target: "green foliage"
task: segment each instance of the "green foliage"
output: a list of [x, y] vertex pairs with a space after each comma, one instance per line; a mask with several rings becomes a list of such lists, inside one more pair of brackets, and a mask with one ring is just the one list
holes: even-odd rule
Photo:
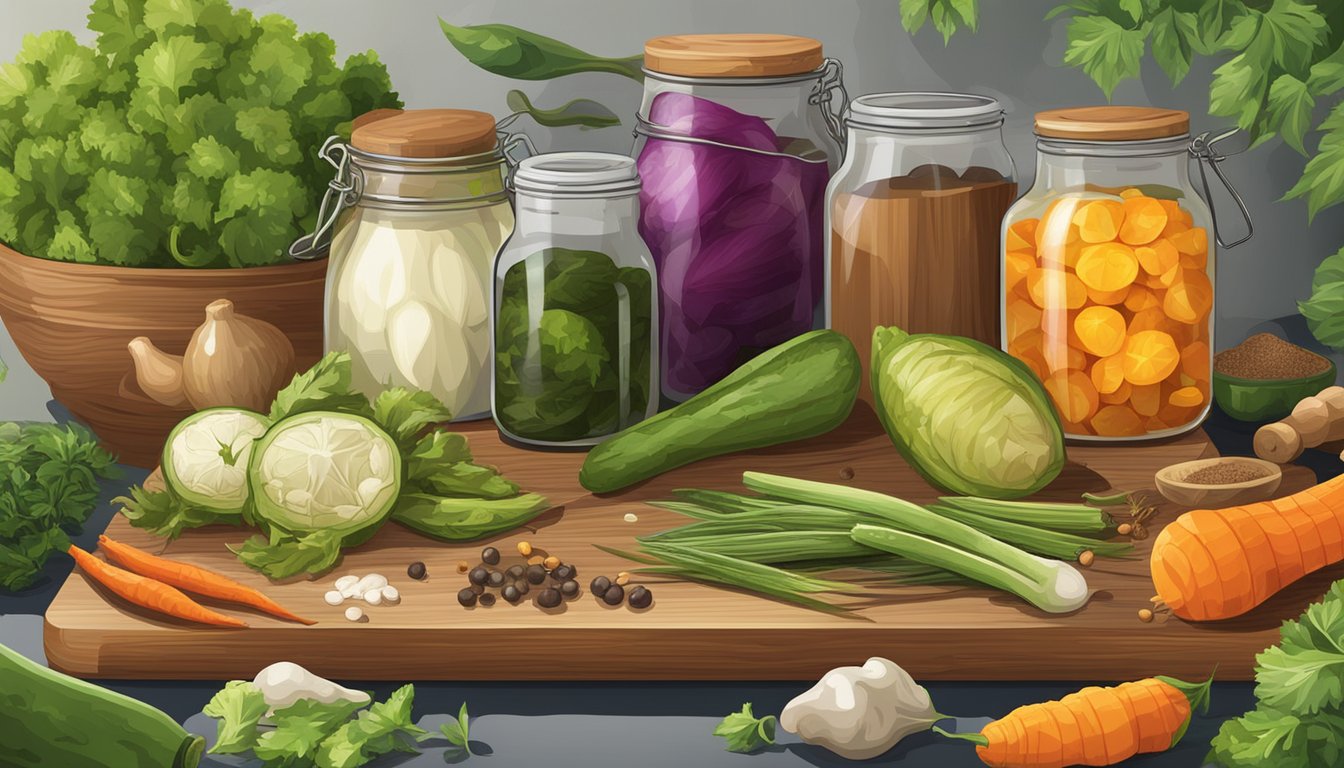
[[1298, 308], [1316, 339], [1323, 344], [1335, 348], [1344, 348], [1344, 248], [1335, 254], [1324, 259], [1314, 274], [1311, 298], [1298, 304]]
[[443, 736], [453, 745], [467, 754], [471, 754], [469, 726], [469, 717], [467, 705], [464, 701], [456, 719], [445, 722], [440, 729]]
[[0, 590], [17, 591], [34, 584], [51, 552], [67, 550], [70, 545], [69, 535], [78, 532], [93, 510], [99, 497], [99, 479], [115, 477], [115, 458], [99, 446], [91, 434], [79, 427], [38, 424], [22, 426], [4, 422], [0, 427]]
[[729, 714], [716, 727], [713, 733], [725, 739], [727, 751], [741, 753], [750, 753], [774, 743], [777, 721], [773, 715], [757, 719], [753, 714], [751, 703], [744, 703], [741, 711]]
[[477, 67], [500, 76], [522, 80], [547, 80], [573, 74], [589, 72], [604, 72], [616, 74], [641, 82], [643, 57], [639, 55], [617, 58], [597, 56], [552, 38], [504, 24], [491, 24], [459, 27], [440, 19], [440, 26], [445, 36], [455, 49]]
[[[539, 252], [510, 267], [505, 276], [496, 333], [496, 407], [503, 424], [517, 436], [560, 442], [611, 433], [647, 408], [649, 394], [652, 282], [646, 270], [617, 267], [608, 256], [595, 252], [555, 248]], [[530, 314], [530, 274], [542, 285], [541, 312], [534, 319]], [[621, 415], [621, 365], [629, 364], [628, 413]], [[620, 341], [624, 333], [629, 343], [623, 348]]]
[[1321, 602], [1311, 605], [1299, 619], [1283, 623], [1280, 642], [1257, 655], [1256, 680], [1257, 708], [1224, 724], [1214, 739], [1207, 761], [1228, 768], [1248, 768], [1273, 765], [1277, 768], [1324, 768], [1339, 765], [1344, 758], [1344, 649], [1339, 638], [1344, 637], [1344, 582], [1336, 582]]
[[248, 9], [234, 10], [226, 0], [93, 0], [88, 24], [97, 37], [91, 46], [80, 45], [68, 31], [27, 36], [16, 60], [0, 67], [0, 240], [30, 255], [68, 261], [142, 267], [246, 267], [284, 262], [287, 246], [308, 227], [331, 172], [315, 154], [326, 136], [347, 130], [353, 117], [374, 108], [400, 106], [384, 68], [372, 52], [352, 56], [339, 66], [333, 41], [322, 33], [300, 34], [292, 21], [276, 14], [255, 18]]
[[218, 737], [210, 752], [224, 754], [252, 754], [267, 768], [358, 768], [391, 751], [416, 752], [415, 739], [426, 733], [410, 721], [414, 690], [413, 685], [406, 685], [391, 694], [387, 700], [370, 705], [344, 700], [324, 704], [312, 699], [301, 699], [286, 707], [278, 709], [269, 717], [274, 728], [261, 729], [258, 724], [268, 708], [261, 691], [250, 681], [236, 680], [228, 683], [203, 709], [203, 713], [218, 720]]
[[902, 23], [906, 30], [913, 34], [930, 21], [936, 30], [942, 34], [946, 44], [959, 26], [964, 26], [975, 32], [978, 26], [979, 0], [901, 0], [900, 7]]

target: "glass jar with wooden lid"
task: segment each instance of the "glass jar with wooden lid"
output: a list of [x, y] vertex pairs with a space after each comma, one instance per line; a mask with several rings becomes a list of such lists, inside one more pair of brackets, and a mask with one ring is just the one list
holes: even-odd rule
[[666, 400], [681, 401], [708, 387], [760, 352], [824, 323], [824, 200], [826, 183], [842, 156], [842, 127], [838, 116], [845, 103], [840, 63], [823, 57], [821, 43], [804, 37], [758, 34], [660, 36], [645, 44], [645, 87], [633, 153], [643, 182], [640, 230], [654, 257], [660, 275], [662, 392]]
[[457, 421], [489, 416], [490, 288], [493, 258], [513, 230], [514, 218], [505, 183], [506, 165], [492, 115], [468, 110], [426, 109], [401, 111], [384, 110], [357, 120], [348, 144], [330, 139], [321, 154], [338, 170], [320, 214], [317, 233], [296, 243], [292, 253], [298, 258], [317, 258], [330, 248], [326, 295], [325, 344], [327, 351], [347, 352], [352, 357], [354, 385], [372, 398], [387, 388], [401, 386], [430, 392], [448, 407]]
[[1191, 139], [1187, 112], [1159, 108], [1107, 106], [1046, 111], [1036, 114], [1037, 168], [1034, 186], [1007, 212], [1002, 229], [1003, 284], [1002, 347], [1037, 373], [1056, 407], [1068, 438], [1099, 441], [1168, 437], [1195, 428], [1210, 409], [1216, 239], [1213, 213], [1192, 184], [1188, 166], [1192, 157], [1206, 162], [1222, 180], [1216, 143], [1229, 135]]

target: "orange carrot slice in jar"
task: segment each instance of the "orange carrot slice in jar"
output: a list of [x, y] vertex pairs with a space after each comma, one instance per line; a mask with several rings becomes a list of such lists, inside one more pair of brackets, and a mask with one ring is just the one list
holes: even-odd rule
[[1028, 301], [1014, 299], [1007, 302], [1005, 309], [1005, 329], [1010, 342], [1020, 337], [1027, 332], [1040, 329], [1043, 315], [1043, 310]]
[[1192, 407], [1202, 405], [1205, 397], [1203, 392], [1199, 387], [1193, 386], [1185, 386], [1176, 390], [1169, 396], [1168, 400], [1170, 404], [1178, 407]]
[[1054, 402], [1062, 419], [1077, 423], [1086, 422], [1095, 414], [1099, 406], [1098, 395], [1087, 374], [1077, 370], [1061, 370], [1053, 373], [1046, 379], [1044, 386]]
[[1088, 300], [1093, 303], [1104, 306], [1118, 306], [1124, 303], [1129, 294], [1131, 287], [1127, 287], [1114, 291], [1100, 291], [1090, 288], [1087, 289]]
[[1136, 284], [1129, 288], [1124, 303], [1125, 308], [1134, 314], [1150, 309], [1160, 309], [1162, 303], [1152, 289]]
[[1164, 207], [1155, 198], [1139, 196], [1125, 200], [1123, 204], [1124, 219], [1118, 234], [1120, 241], [1130, 245], [1145, 245], [1154, 241], [1160, 236], [1167, 223], [1168, 215]]
[[1146, 417], [1157, 416], [1163, 402], [1160, 384], [1152, 384], [1148, 385], [1134, 385], [1129, 402], [1137, 414]]
[[1106, 243], [1097, 245], [1085, 246], [1075, 268], [1078, 278], [1088, 287], [1103, 291], [1113, 291], [1128, 287], [1133, 283], [1138, 274], [1139, 268], [1137, 259], [1132, 249], [1125, 245], [1117, 243]]
[[1119, 311], [1107, 306], [1089, 306], [1079, 312], [1072, 325], [1084, 351], [1099, 357], [1106, 357], [1118, 353], [1124, 345], [1127, 331], [1125, 319]]
[[1110, 393], [1101, 393], [1098, 397], [1103, 404], [1127, 404], [1132, 396], [1132, 392], [1133, 386], [1127, 381], [1122, 381], [1118, 388], [1114, 391]]
[[1145, 196], [1141, 189], [1132, 188], [1127, 188], [1118, 193], [1118, 196], [1125, 200]]
[[1164, 297], [1163, 310], [1167, 316], [1182, 323], [1190, 325], [1203, 321], [1212, 309], [1213, 303], [1213, 287], [1206, 274], [1196, 270], [1184, 270], [1180, 279], [1173, 284]]
[[1005, 237], [1005, 250], [1010, 251], [1026, 250], [1034, 253], [1036, 249], [1036, 232], [1041, 220], [1033, 217], [1015, 222], [1008, 227]]
[[1159, 238], [1146, 245], [1135, 248], [1135, 254], [1139, 261], [1142, 268], [1147, 274], [1160, 276], [1180, 263], [1180, 253], [1169, 240]]
[[1083, 201], [1075, 197], [1061, 197], [1051, 203], [1039, 221], [1034, 233], [1035, 246], [1042, 260], [1046, 260], [1050, 251], [1061, 251], [1064, 245], [1078, 241], [1080, 237], [1077, 227], [1072, 222], [1074, 214]]
[[1096, 390], [1101, 396], [1116, 392], [1125, 383], [1123, 361], [1119, 355], [1112, 355], [1096, 360], [1092, 365], [1090, 371], [1090, 377]]
[[1130, 408], [1122, 405], [1103, 405], [1089, 423], [1097, 435], [1118, 437], [1143, 435], [1146, 430], [1143, 420]]
[[1180, 361], [1179, 351], [1171, 335], [1162, 331], [1154, 330], [1145, 330], [1131, 335], [1123, 353], [1125, 379], [1135, 386], [1142, 386], [1160, 383], [1175, 371]]
[[1200, 341], [1196, 341], [1184, 347], [1181, 351], [1181, 371], [1198, 383], [1206, 383], [1210, 380], [1211, 364], [1210, 349], [1207, 343]]
[[1112, 200], [1095, 200], [1082, 205], [1073, 216], [1072, 222], [1078, 229], [1080, 239], [1084, 242], [1094, 244], [1111, 242], [1115, 240], [1125, 219], [1125, 206], [1121, 202]]
[[1087, 287], [1077, 275], [1060, 269], [1044, 267], [1038, 267], [1029, 272], [1026, 279], [1027, 289], [1032, 301], [1039, 307], [1046, 310], [1071, 309], [1080, 309], [1087, 301]]
[[1193, 255], [1208, 254], [1208, 242], [1206, 230], [1201, 227], [1193, 227], [1171, 235], [1168, 239], [1175, 246], [1180, 253]]
[[1034, 251], [1015, 250], [1006, 252], [1005, 259], [1005, 285], [1009, 290], [1025, 279], [1029, 271], [1037, 266]]

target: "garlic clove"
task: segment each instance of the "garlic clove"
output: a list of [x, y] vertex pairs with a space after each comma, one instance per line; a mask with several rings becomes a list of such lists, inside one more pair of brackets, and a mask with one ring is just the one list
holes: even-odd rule
[[183, 357], [183, 387], [188, 399], [198, 409], [218, 406], [241, 407], [264, 412], [275, 394], [295, 372], [294, 349], [288, 338], [274, 325], [236, 312], [233, 303], [225, 298], [211, 303], [206, 308], [206, 320], [194, 333]]
[[788, 703], [779, 716], [780, 727], [799, 736], [807, 743], [821, 746], [843, 757], [854, 760], [869, 759], [885, 753], [906, 736], [929, 729], [941, 717], [934, 709], [927, 691], [897, 664], [875, 656], [861, 667], [841, 667], [830, 671], [814, 686]]

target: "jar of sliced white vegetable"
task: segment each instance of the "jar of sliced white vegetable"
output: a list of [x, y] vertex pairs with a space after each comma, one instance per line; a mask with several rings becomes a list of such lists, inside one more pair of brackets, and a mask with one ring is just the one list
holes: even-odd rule
[[325, 350], [347, 352], [352, 356], [354, 385], [372, 398], [387, 388], [403, 386], [430, 392], [446, 404], [457, 421], [489, 416], [490, 378], [488, 371], [490, 283], [493, 257], [514, 228], [514, 219], [505, 184], [506, 168], [492, 116], [475, 111], [430, 109], [372, 115], [357, 121], [349, 145], [329, 140], [322, 155], [337, 168], [337, 178], [319, 216], [318, 233], [295, 244], [296, 258], [320, 255], [325, 237], [330, 232], [330, 265], [327, 276]]

